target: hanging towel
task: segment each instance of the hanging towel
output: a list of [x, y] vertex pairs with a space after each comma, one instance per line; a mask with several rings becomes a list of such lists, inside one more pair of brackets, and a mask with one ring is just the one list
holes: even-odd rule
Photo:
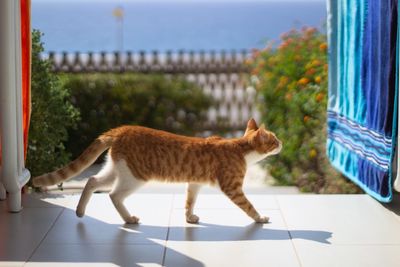
[[328, 126], [327, 154], [333, 166], [371, 195], [382, 202], [389, 202], [392, 198], [392, 162], [395, 150], [397, 118], [396, 70], [397, 62], [396, 50], [397, 42], [397, 0], [378, 1], [374, 0], [344, 0], [340, 1], [330, 0], [328, 6], [329, 75]]
[[23, 126], [24, 154], [25, 160], [26, 158], [28, 143], [28, 136], [30, 120], [31, 110], [31, 45], [31, 0], [21, 0], [20, 4], [21, 20], [21, 50], [22, 54], [21, 58], [22, 62], [22, 92], [23, 116], [22, 120]]

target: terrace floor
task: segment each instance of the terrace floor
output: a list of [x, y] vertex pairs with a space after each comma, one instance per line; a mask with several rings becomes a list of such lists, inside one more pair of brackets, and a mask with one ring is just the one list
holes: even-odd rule
[[23, 194], [23, 210], [19, 213], [7, 213], [5, 201], [0, 202], [0, 266], [191, 266], [250, 266], [318, 266], [363, 266], [400, 266], [400, 195], [395, 196], [396, 201], [389, 206], [385, 206], [366, 195], [338, 195], [270, 194], [260, 191], [249, 191], [248, 197], [262, 214], [270, 216], [270, 224], [254, 224], [242, 211], [228, 201], [226, 197], [212, 189], [206, 189], [204, 193], [200, 193], [195, 212], [200, 218], [200, 224], [196, 225], [186, 224], [184, 217], [184, 195], [181, 190], [173, 190], [169, 193], [161, 190], [154, 190], [147, 188], [130, 197], [126, 202], [130, 210], [141, 219], [140, 225], [127, 225], [123, 223], [106, 194], [94, 194], [84, 218], [76, 218], [74, 210], [80, 194]]

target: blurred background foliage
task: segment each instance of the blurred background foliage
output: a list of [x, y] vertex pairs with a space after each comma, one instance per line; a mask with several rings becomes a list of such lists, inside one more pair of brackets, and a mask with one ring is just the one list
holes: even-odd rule
[[305, 27], [301, 30], [294, 30], [281, 35], [279, 47], [270, 42], [264, 50], [253, 50], [252, 56], [247, 62], [251, 69], [251, 82], [262, 97], [260, 108], [263, 122], [283, 141], [283, 150], [278, 156], [270, 158], [268, 168], [272, 176], [282, 185], [296, 185], [303, 191], [321, 193], [353, 193], [360, 192], [359, 188], [354, 185], [333, 169], [328, 161], [325, 148], [326, 140], [327, 80], [328, 75], [327, 54], [327, 44], [326, 35], [314, 28]]
[[51, 72], [51, 64], [48, 60], [40, 59], [40, 53], [44, 51], [40, 31], [34, 30], [32, 34], [32, 110], [26, 166], [30, 170], [33, 177], [61, 167], [80, 154], [97, 136], [111, 128], [126, 124], [131, 125], [141, 125], [187, 135], [195, 135], [206, 118], [206, 112], [212, 103], [211, 99], [197, 86], [179, 77], [168, 77], [164, 75], [136, 74], [69, 74], [57, 75]]
[[32, 61], [31, 94], [31, 118], [28, 142], [28, 147], [26, 165], [33, 177], [50, 171], [67, 163], [70, 159], [70, 155], [66, 150], [64, 144], [68, 137], [68, 129], [74, 128], [79, 118], [79, 111], [71, 104], [69, 91], [62, 86], [57, 76], [51, 72], [51, 65], [49, 61], [40, 59], [40, 53], [44, 51], [43, 44], [40, 40], [42, 34], [35, 29], [32, 33]]
[[212, 102], [210, 98], [203, 93], [202, 89], [194, 84], [176, 76], [168, 77], [164, 75], [146, 74], [62, 74], [61, 78], [64, 89], [70, 91], [70, 99], [74, 106], [80, 110], [81, 119], [78, 123], [78, 127], [69, 129], [69, 136], [66, 146], [68, 150], [76, 158], [96, 137], [109, 129], [123, 125], [140, 125], [181, 134], [190, 135], [196, 134], [206, 119], [206, 113]]

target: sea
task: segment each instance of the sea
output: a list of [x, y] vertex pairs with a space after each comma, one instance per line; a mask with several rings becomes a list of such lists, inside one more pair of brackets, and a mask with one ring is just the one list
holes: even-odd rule
[[300, 29], [305, 26], [311, 26], [319, 28], [324, 31], [326, 24], [326, 4], [324, 0], [258, 0], [254, 1], [236, 0], [203, 0], [147, 0], [98, 0], [32, 0], [32, 28], [40, 30], [44, 34], [42, 38], [46, 52], [87, 52], [138, 51], [142, 50], [150, 52], [156, 50], [162, 53], [168, 50], [176, 51], [181, 50], [236, 50], [258, 48], [262, 48], [270, 41], [274, 40], [278, 42], [280, 35], [294, 28]]

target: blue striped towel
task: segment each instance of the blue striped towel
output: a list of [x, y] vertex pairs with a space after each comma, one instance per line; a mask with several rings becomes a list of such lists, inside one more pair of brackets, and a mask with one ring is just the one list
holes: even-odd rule
[[372, 196], [383, 202], [389, 202], [392, 198], [392, 163], [395, 152], [395, 148], [397, 120], [397, 45], [397, 0], [343, 0], [339, 1], [331, 0], [328, 5], [329, 76], [328, 123], [328, 130], [327, 153], [332, 165]]

